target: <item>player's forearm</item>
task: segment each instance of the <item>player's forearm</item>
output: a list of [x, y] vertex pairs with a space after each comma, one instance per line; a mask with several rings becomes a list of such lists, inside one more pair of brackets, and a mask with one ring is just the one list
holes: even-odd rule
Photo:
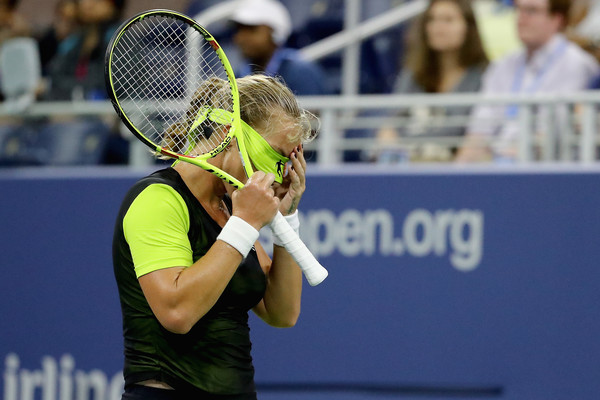
[[[181, 273], [182, 287], [182, 303], [184, 307], [185, 314], [192, 326], [213, 307], [237, 269], [243, 257], [247, 256], [258, 238], [259, 232], [250, 223], [239, 217], [234, 215], [227, 222], [219, 234], [216, 241], [205, 255], [200, 258], [195, 264]], [[248, 185], [246, 190], [251, 190], [252, 186]], [[276, 210], [277, 202], [271, 209]]]
[[300, 269], [284, 248], [274, 246], [273, 262], [270, 269], [268, 277], [268, 285], [263, 299], [267, 315], [264, 320], [271, 325], [281, 327], [289, 327], [294, 326], [299, 316], [301, 307], [302, 277], [302, 273]]
[[221, 241], [217, 241], [208, 252], [195, 263], [172, 277], [171, 284], [162, 291], [160, 306], [153, 308], [158, 319], [166, 329], [175, 333], [185, 334], [214, 306], [232, 277], [242, 259], [240, 253], [229, 245]]

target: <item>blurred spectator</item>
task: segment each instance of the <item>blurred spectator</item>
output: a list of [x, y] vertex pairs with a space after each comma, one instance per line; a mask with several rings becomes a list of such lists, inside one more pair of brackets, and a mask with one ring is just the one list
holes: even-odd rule
[[[490, 66], [485, 73], [482, 90], [483, 94], [500, 94], [567, 93], [587, 88], [592, 77], [599, 73], [599, 65], [593, 57], [571, 42], [561, 33], [565, 27], [568, 19], [571, 0], [516, 0], [517, 26], [519, 37], [524, 45], [524, 49], [506, 57]], [[479, 106], [474, 109], [467, 138], [457, 157], [458, 161], [485, 161], [493, 158], [499, 161], [510, 161], [515, 159], [517, 155], [516, 147], [519, 134], [519, 127], [517, 119], [518, 106]], [[539, 111], [535, 131], [537, 135], [545, 134], [540, 122], [551, 117], [547, 108], [542, 107]], [[566, 118], [566, 110], [555, 113], [554, 118]], [[487, 142], [492, 139], [494, 145], [490, 148]]]
[[[58, 101], [73, 100], [77, 101], [107, 99], [104, 77], [104, 59], [107, 46], [121, 21], [122, 12], [125, 6], [125, 0], [61, 0], [57, 7], [53, 25], [40, 40], [40, 46], [48, 45], [46, 52], [46, 75], [48, 83], [42, 96], [43, 100]], [[111, 121], [104, 121], [100, 118], [87, 117], [85, 118], [76, 118], [65, 126], [48, 121], [48, 129], [66, 130], [71, 132], [71, 141], [91, 130], [98, 135], [93, 137], [99, 143], [95, 153], [99, 163], [118, 164], [128, 163], [129, 142], [119, 132], [118, 126]]]
[[326, 80], [319, 66], [309, 61], [303, 59], [297, 50], [284, 47], [292, 29], [292, 25], [289, 13], [285, 6], [276, 0], [243, 0], [232, 16], [231, 21], [235, 23], [234, 42], [247, 62], [236, 73], [237, 77], [255, 73], [264, 73], [271, 76], [279, 76], [296, 95], [316, 95], [325, 94], [329, 91], [325, 86]]
[[600, 2], [591, 0], [573, 0], [569, 21], [566, 32], [567, 38], [572, 41], [580, 45], [583, 49], [587, 51], [600, 61]]
[[44, 75], [46, 75], [46, 70], [49, 63], [53, 58], [57, 52], [60, 43], [77, 29], [77, 0], [59, 0], [55, 6], [54, 17], [51, 26], [39, 36], [38, 40], [40, 59]]
[[50, 100], [90, 100], [106, 98], [104, 79], [104, 57], [107, 46], [113, 34], [118, 27], [125, 1], [121, 0], [77, 0], [77, 17], [80, 25], [73, 33], [60, 42], [56, 53], [48, 66], [48, 75], [50, 82], [50, 87], [45, 97]]
[[[409, 36], [409, 44], [405, 64], [394, 88], [394, 93], [458, 93], [479, 91], [482, 76], [489, 61], [483, 48], [470, 0], [431, 0], [425, 12], [417, 19]], [[467, 118], [470, 112], [470, 107], [436, 107], [416, 106], [400, 114], [410, 120], [399, 132], [391, 128], [383, 128], [378, 133], [378, 141], [383, 142], [396, 142], [399, 135], [403, 137], [455, 137], [464, 135], [464, 125], [443, 124], [445, 126], [431, 126], [432, 118], [460, 117]], [[407, 158], [414, 161], [449, 161], [453, 155], [452, 149], [430, 143], [417, 146], [411, 146], [409, 154], [400, 155], [404, 152], [394, 155], [389, 150], [384, 150], [378, 157], [378, 162], [394, 162], [403, 161]]]
[[8, 39], [21, 36], [31, 36], [31, 28], [25, 18], [17, 12], [18, 0], [0, 0], [0, 43]]
[[[5, 41], [16, 37], [31, 36], [31, 28], [26, 19], [17, 12], [18, 0], [0, 0], [0, 45]], [[4, 96], [0, 91], [0, 101], [4, 101]]]

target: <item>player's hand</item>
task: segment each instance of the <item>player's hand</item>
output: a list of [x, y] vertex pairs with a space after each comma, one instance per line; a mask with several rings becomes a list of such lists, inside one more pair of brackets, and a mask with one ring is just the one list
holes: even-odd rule
[[283, 215], [293, 214], [296, 210], [303, 194], [305, 190], [306, 178], [305, 172], [306, 170], [306, 161], [304, 157], [303, 148], [300, 144], [290, 155], [291, 166], [288, 170], [287, 174], [284, 178], [282, 184], [274, 184], [275, 194], [277, 197], [281, 199], [279, 209]]
[[275, 195], [272, 185], [274, 181], [274, 176], [272, 173], [266, 174], [261, 171], [257, 171], [249, 178], [244, 187], [233, 192], [232, 197], [232, 201], [233, 215], [241, 218], [258, 230], [264, 226], [271, 222], [278, 210], [280, 200]]

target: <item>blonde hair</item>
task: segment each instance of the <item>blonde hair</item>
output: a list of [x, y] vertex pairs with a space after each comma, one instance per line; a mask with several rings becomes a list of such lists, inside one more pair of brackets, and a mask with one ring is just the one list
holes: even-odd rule
[[[241, 119], [254, 128], [261, 130], [263, 136], [267, 137], [275, 133], [271, 128], [275, 120], [285, 118], [294, 128], [288, 139], [292, 142], [300, 141], [304, 143], [313, 140], [318, 133], [319, 119], [308, 111], [301, 108], [291, 90], [279, 79], [258, 74], [240, 78], [236, 80], [238, 87]], [[204, 81], [196, 91], [183, 120], [170, 126], [165, 133], [165, 144], [169, 144], [171, 149], [175, 140], [169, 140], [186, 135], [192, 125], [200, 107], [205, 106], [215, 109], [231, 109], [231, 96], [228, 81], [215, 77]], [[314, 124], [317, 129], [312, 129]]]
[[[241, 118], [252, 127], [261, 129], [265, 138], [274, 133], [270, 129], [273, 120], [282, 117], [288, 119], [290, 123], [294, 125], [296, 134], [288, 138], [291, 142], [298, 141], [307, 142], [313, 140], [318, 133], [318, 119], [311, 113], [301, 108], [291, 90], [278, 78], [257, 74], [237, 79], [240, 98], [240, 110]], [[313, 129], [311, 121], [314, 122], [317, 128]]]

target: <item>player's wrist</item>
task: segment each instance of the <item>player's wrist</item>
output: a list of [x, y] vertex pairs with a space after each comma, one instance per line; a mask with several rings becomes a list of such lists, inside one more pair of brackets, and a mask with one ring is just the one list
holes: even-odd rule
[[234, 248], [245, 258], [254, 245], [254, 243], [258, 240], [259, 234], [258, 230], [253, 226], [241, 218], [236, 216], [231, 216], [216, 239], [225, 242]]
[[251, 213], [247, 212], [239, 212], [239, 211], [235, 209], [235, 204], [234, 206], [234, 210], [232, 216], [232, 217], [236, 217], [241, 219], [248, 224], [258, 231], [265, 225], [261, 220], [257, 219], [255, 215]]
[[295, 197], [290, 200], [285, 199], [289, 201], [282, 200], [280, 204], [280, 211], [281, 213], [284, 217], [293, 215], [293, 214], [297, 213], [300, 200], [301, 196], [300, 195], [296, 195]]

